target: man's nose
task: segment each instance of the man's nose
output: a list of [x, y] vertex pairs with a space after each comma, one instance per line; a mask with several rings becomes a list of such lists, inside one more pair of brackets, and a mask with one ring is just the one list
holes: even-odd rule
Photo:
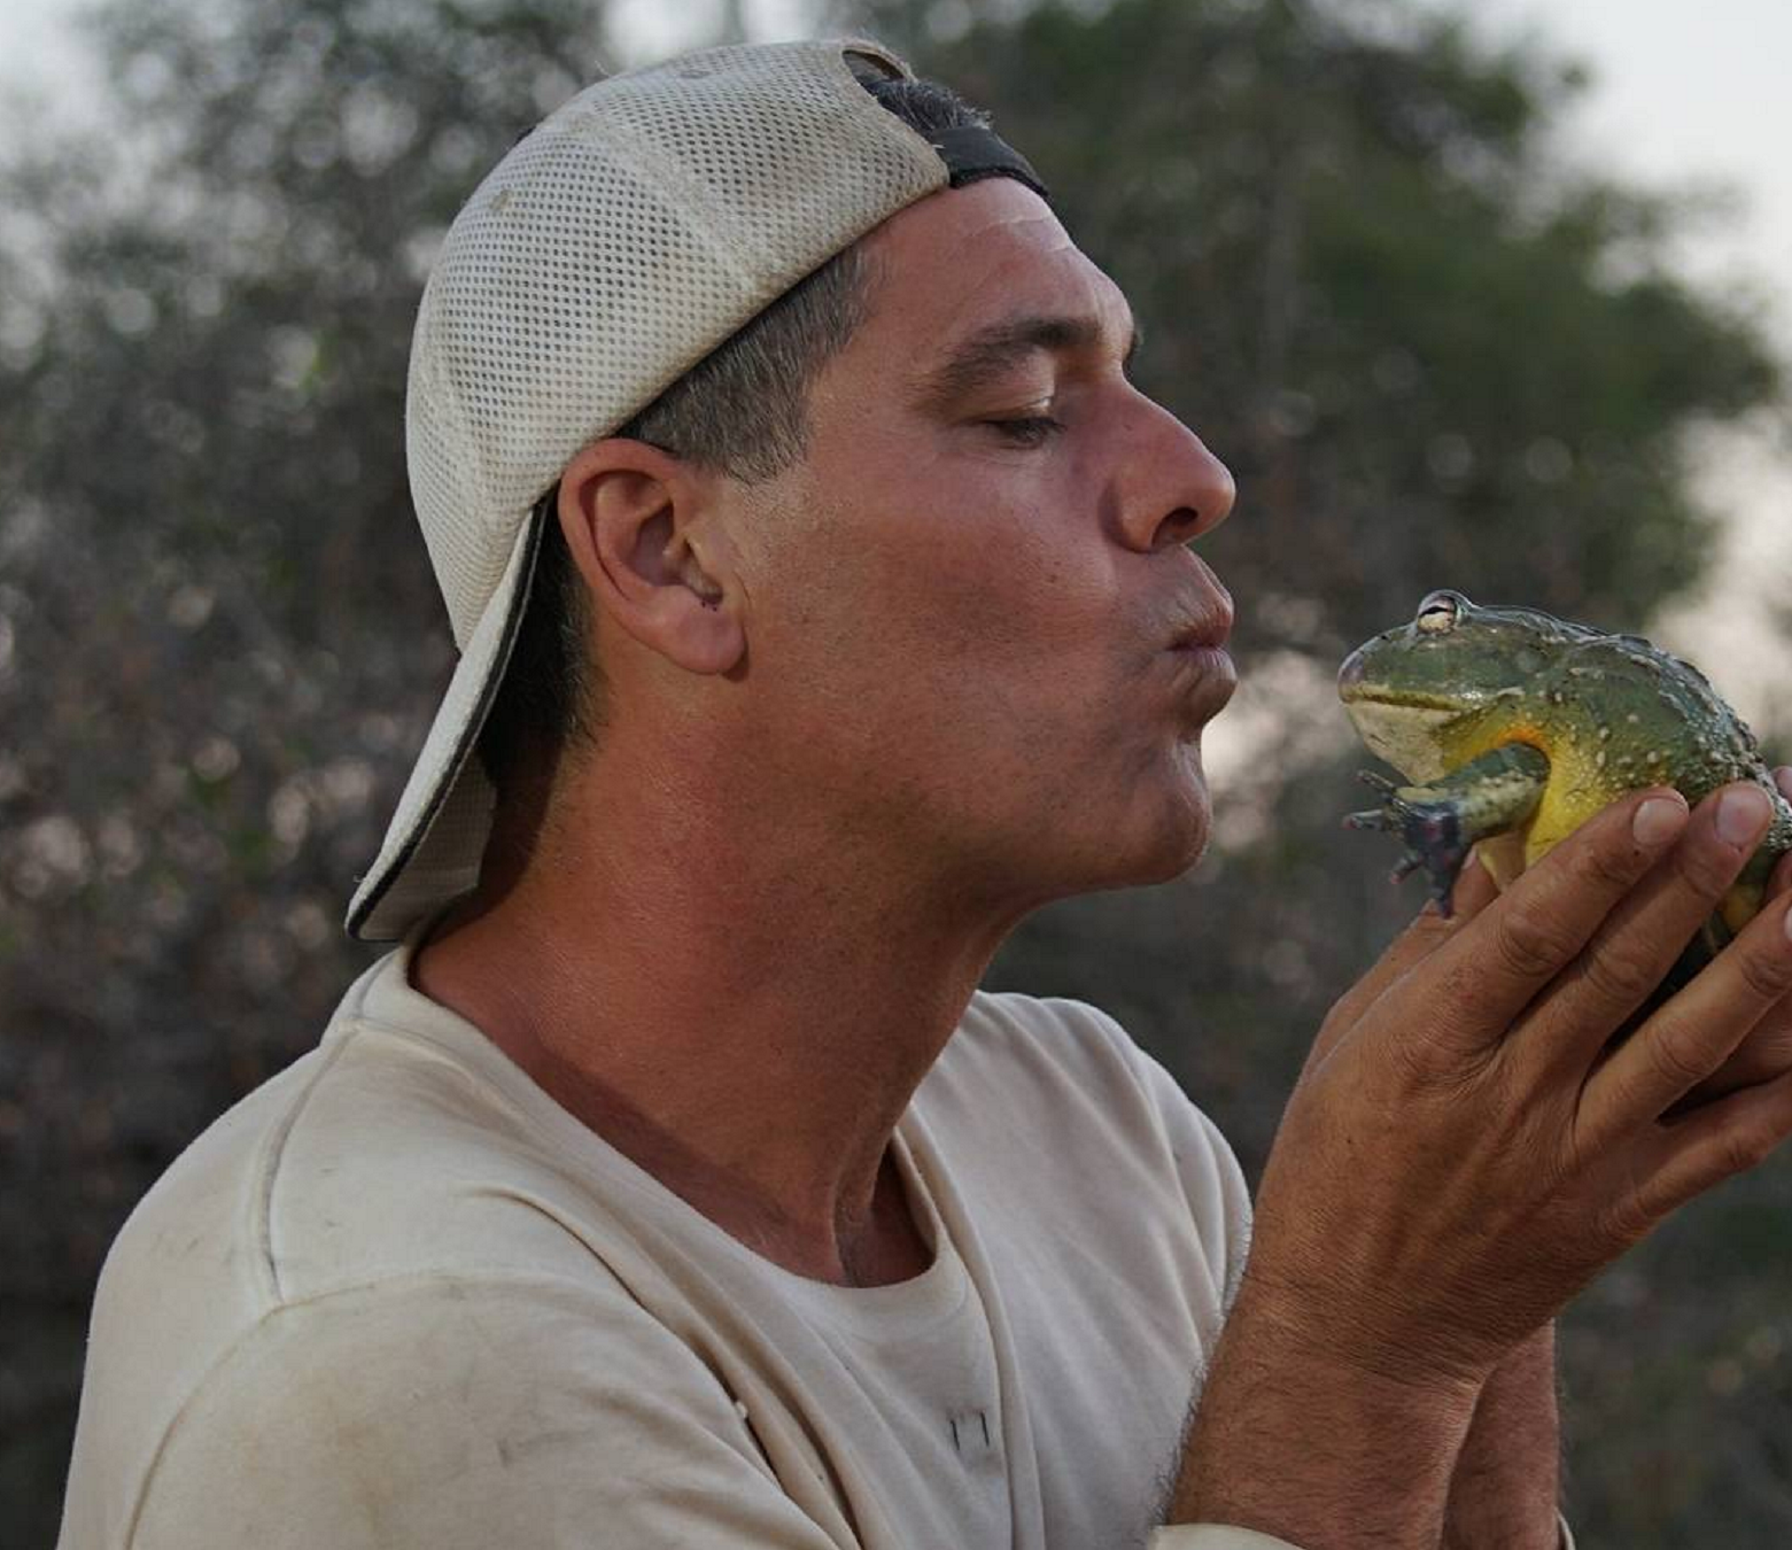
[[1123, 513], [1128, 543], [1146, 552], [1188, 542], [1218, 526], [1230, 513], [1237, 493], [1231, 470], [1205, 446], [1197, 435], [1162, 406], [1151, 403], [1153, 424], [1140, 436], [1123, 477], [1128, 483]]

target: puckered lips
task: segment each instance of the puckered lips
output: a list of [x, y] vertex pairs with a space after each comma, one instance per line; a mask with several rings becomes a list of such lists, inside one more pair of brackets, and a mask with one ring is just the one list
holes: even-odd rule
[[1227, 646], [1233, 622], [1232, 604], [1225, 594], [1204, 591], [1180, 601], [1164, 648], [1181, 663], [1191, 680], [1188, 698], [1196, 703], [1204, 718], [1218, 713], [1236, 689], [1237, 671]]

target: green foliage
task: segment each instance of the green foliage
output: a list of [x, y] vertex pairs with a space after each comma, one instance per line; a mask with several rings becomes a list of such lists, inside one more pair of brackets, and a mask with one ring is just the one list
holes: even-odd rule
[[[3, 1368], [0, 1473], [26, 1543], [52, 1534], [80, 1364], [79, 1317], [116, 1224], [171, 1156], [233, 1098], [308, 1047], [365, 955], [338, 933], [353, 874], [373, 851], [449, 670], [452, 647], [406, 496], [401, 440], [405, 354], [423, 275], [445, 223], [515, 136], [616, 56], [601, 7], [572, 0], [109, 0], [93, 14], [122, 128], [64, 144], [17, 126], [0, 169], [0, 718], [30, 733], [0, 745], [0, 1210]], [[881, 0], [844, 14], [980, 102], [1042, 171], [1073, 234], [1126, 288], [1145, 327], [1139, 381], [1196, 427], [1241, 476], [1239, 513], [1202, 548], [1238, 596], [1245, 673], [1335, 659], [1440, 584], [1631, 629], [1698, 576], [1710, 527], [1687, 481], [1686, 430], [1768, 400], [1778, 379], [1749, 319], [1674, 278], [1661, 256], [1682, 212], [1671, 202], [1561, 171], [1544, 134], [1575, 93], [1576, 72], [1527, 53], [1487, 56], [1455, 25], [1388, 3], [1192, 0], [973, 8], [959, 37], [930, 33], [941, 8]], [[997, 981], [1089, 997], [1120, 1014], [1196, 1092], [1255, 1167], [1317, 1018], [1411, 908], [1381, 882], [1386, 859], [1335, 827], [1352, 798], [1341, 766], [1272, 742], [1220, 816], [1232, 834], [1185, 885], [1077, 901], [1031, 922], [997, 964]], [[1749, 1328], [1684, 1321], [1724, 1305], [1670, 1258], [1641, 1261], [1673, 1369], [1602, 1324], [1569, 1348], [1597, 1423], [1573, 1434], [1586, 1519], [1651, 1545], [1622, 1491], [1656, 1414], [1702, 1415], [1686, 1365], [1770, 1348], [1771, 1206], [1711, 1225], [1762, 1254], [1727, 1267], [1760, 1316]], [[1702, 1531], [1723, 1492], [1734, 1545], [1779, 1509], [1690, 1464], [1692, 1437], [1648, 1509]], [[1749, 1357], [1748, 1383], [1788, 1388], [1777, 1362]]]
[[1312, 647], [1251, 611], [1252, 598], [1287, 592], [1323, 600], [1328, 650], [1384, 627], [1437, 585], [1634, 628], [1697, 579], [1710, 530], [1686, 483], [1684, 430], [1702, 417], [1733, 415], [1773, 396], [1779, 380], [1751, 322], [1672, 279], [1662, 259], [1676, 212], [1665, 200], [1570, 177], [1546, 158], [1544, 130], [1572, 99], [1579, 77], [1524, 52], [1484, 58], [1452, 19], [1426, 21], [1393, 5], [1341, 7], [1296, 0], [1128, 0], [1104, 7], [1041, 5], [1012, 27], [978, 27], [943, 45], [918, 32], [912, 6], [868, 7], [864, 18], [903, 37], [924, 67], [998, 111], [998, 126], [1039, 165], [1067, 227], [1130, 295], [1148, 335], [1136, 375], [1230, 461], [1243, 491], [1236, 517], [1205, 548], [1240, 596], [1243, 645]]

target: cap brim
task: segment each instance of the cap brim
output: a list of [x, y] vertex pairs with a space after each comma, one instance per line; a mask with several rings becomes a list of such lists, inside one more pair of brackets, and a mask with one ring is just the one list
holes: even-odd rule
[[497, 587], [469, 639], [402, 794], [373, 867], [359, 880], [345, 923], [350, 937], [372, 942], [400, 941], [421, 918], [476, 885], [497, 796], [473, 750], [509, 658], [527, 601], [542, 527], [551, 514], [536, 510], [522, 524]]

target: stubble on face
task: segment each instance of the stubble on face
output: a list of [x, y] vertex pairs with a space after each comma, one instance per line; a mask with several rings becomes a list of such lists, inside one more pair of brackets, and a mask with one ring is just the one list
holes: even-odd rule
[[[1169, 473], [1142, 475], [1139, 468], [1210, 455], [1123, 378], [1131, 315], [1118, 288], [1080, 253], [1039, 198], [1003, 179], [924, 199], [865, 238], [876, 278], [867, 322], [817, 379], [810, 397], [807, 457], [747, 500], [755, 509], [740, 542], [754, 611], [749, 637], [768, 780], [885, 858], [950, 886], [1004, 888], [1025, 901], [1177, 875], [1201, 853], [1210, 816], [1197, 739], [1214, 697], [1189, 693], [1188, 668], [1164, 651], [1173, 613], [1218, 584], [1181, 544], [1154, 549], [1138, 540], [1138, 512], [1175, 496]], [[969, 377], [941, 398], [942, 367], [963, 343], [1005, 325], [1056, 319], [1076, 324], [1065, 348], [1016, 351], [1005, 367]], [[1019, 443], [1001, 423], [1051, 416], [1066, 427], [1036, 446]]]

